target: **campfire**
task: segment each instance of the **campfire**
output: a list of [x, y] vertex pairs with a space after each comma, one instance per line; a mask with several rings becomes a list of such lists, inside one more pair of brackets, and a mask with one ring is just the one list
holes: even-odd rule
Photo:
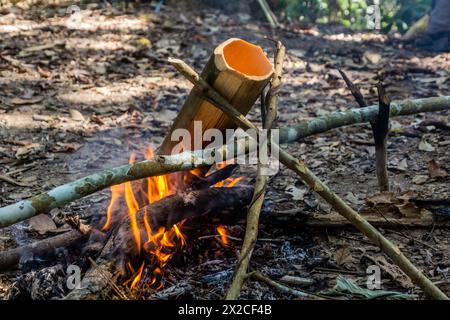
[[[151, 204], [164, 199], [177, 193], [185, 192], [189, 187], [187, 183], [192, 176], [200, 178], [200, 170], [193, 170], [187, 173], [181, 172], [147, 178], [136, 183], [128, 182], [110, 187], [111, 197], [106, 214], [106, 220], [101, 230], [107, 232], [115, 222], [129, 220], [130, 232], [134, 241], [134, 250], [128, 252], [136, 252], [138, 256], [132, 258], [124, 263], [125, 268], [122, 270], [126, 279], [123, 283], [133, 289], [143, 280], [150, 287], [160, 289], [163, 285], [161, 281], [164, 272], [164, 268], [177, 250], [187, 245], [187, 237], [183, 232], [183, 227], [186, 219], [167, 227], [163, 226], [153, 227], [149, 218], [152, 214]], [[236, 178], [228, 177], [214, 184], [211, 188], [233, 187], [245, 177], [241, 176]], [[228, 244], [226, 228], [222, 225], [217, 225], [217, 232], [223, 244]], [[148, 161], [154, 157], [154, 150], [149, 146], [143, 154]], [[227, 167], [227, 163], [217, 163], [216, 168], [216, 174]], [[136, 153], [131, 153], [129, 163], [136, 162]], [[145, 268], [147, 269], [145, 281], [143, 277]], [[205, 177], [210, 177], [211, 173], [207, 172]]]
[[[205, 168], [151, 177], [135, 182], [129, 182], [111, 187], [111, 200], [107, 210], [106, 222], [101, 230], [108, 231], [112, 225], [126, 221], [126, 227], [120, 227], [118, 232], [126, 241], [122, 241], [124, 259], [121, 263], [125, 279], [124, 284], [133, 289], [146, 277], [145, 283], [154, 288], [161, 288], [161, 278], [165, 267], [177, 249], [185, 247], [188, 241], [184, 229], [185, 224], [197, 216], [209, 211], [213, 208], [205, 208], [198, 204], [199, 198], [204, 197], [209, 202], [218, 199], [208, 198], [201, 193], [196, 194], [189, 191], [210, 188], [219, 190], [231, 188], [245, 177], [230, 178], [235, 166], [222, 162], [215, 165], [216, 171]], [[240, 39], [229, 39], [216, 48], [210, 61], [203, 72], [225, 96], [231, 100], [244, 114], [248, 112], [270, 79], [273, 68], [261, 48]], [[183, 151], [201, 149], [207, 146], [202, 137], [212, 128], [220, 133], [236, 127], [224, 112], [216, 108], [194, 88], [191, 92], [159, 150], [160, 154], [175, 154]], [[196, 203], [191, 213], [181, 212], [174, 212], [175, 208], [169, 206], [167, 212], [160, 212], [154, 207], [159, 203], [170, 202], [179, 196], [184, 197], [192, 197], [188, 201]], [[235, 197], [225, 205], [216, 205], [216, 217], [225, 209], [232, 208], [242, 201], [245, 206], [250, 202], [250, 192], [243, 192], [241, 197]], [[172, 134], [181, 129], [191, 137], [178, 143], [173, 139]], [[221, 225], [216, 225], [217, 231], [221, 240], [224, 244], [228, 243], [226, 229]], [[147, 148], [144, 153], [145, 159], [150, 160], [154, 158], [156, 152], [151, 148]], [[131, 154], [129, 164], [134, 163], [137, 155]], [[200, 130], [196, 127], [199, 122], [201, 126]], [[144, 278], [144, 270], [148, 270], [147, 274]]]
[[[258, 238], [259, 219], [269, 179], [267, 173], [269, 155], [263, 153], [270, 145], [270, 156], [276, 154], [279, 162], [292, 171], [309, 187], [321, 197], [339, 214], [371, 240], [422, 289], [433, 298], [442, 299], [448, 298], [404, 256], [399, 249], [315, 175], [302, 160], [297, 159], [278, 145], [283, 142], [291, 142], [307, 136], [344, 125], [369, 121], [372, 126], [376, 150], [375, 165], [380, 191], [389, 192], [387, 168], [387, 138], [390, 115], [408, 115], [425, 111], [439, 111], [449, 107], [448, 97], [414, 100], [392, 105], [381, 82], [377, 85], [379, 105], [367, 106], [360, 91], [341, 70], [342, 76], [360, 105], [360, 109], [328, 115], [287, 129], [279, 137], [274, 128], [278, 104], [277, 93], [281, 84], [282, 64], [285, 50], [281, 42], [277, 42], [274, 64], [270, 62], [261, 48], [243, 40], [232, 38], [217, 46], [200, 76], [182, 60], [169, 59], [170, 63], [188, 79], [194, 86], [162, 143], [157, 149], [147, 148], [141, 153], [131, 153], [127, 165], [103, 171], [61, 186], [26, 200], [0, 208], [0, 226], [4, 227], [32, 217], [109, 187], [111, 194], [101, 225], [86, 225], [76, 217], [65, 217], [74, 231], [0, 254], [0, 266], [8, 268], [17, 264], [23, 254], [29, 251], [39, 254], [55, 247], [65, 247], [84, 239], [86, 244], [97, 241], [103, 248], [96, 251], [96, 259], [88, 258], [90, 265], [78, 286], [74, 286], [65, 299], [86, 299], [109, 286], [122, 298], [127, 299], [117, 284], [124, 286], [129, 290], [144, 289], [154, 292], [164, 288], [164, 274], [177, 252], [187, 249], [206, 230], [214, 229], [215, 236], [224, 247], [230, 244], [225, 225], [236, 225], [246, 214], [247, 222], [242, 244], [226, 295], [227, 299], [238, 299], [244, 282], [252, 276], [296, 297], [317, 299], [317, 295], [290, 289], [274, 282], [257, 271], [248, 273], [251, 256]], [[256, 181], [254, 187], [240, 184], [245, 176], [232, 177], [238, 164], [229, 161], [256, 150], [258, 155]], [[255, 139], [217, 139], [236, 127], [255, 133]], [[262, 129], [245, 117], [260, 96], [261, 102]]]

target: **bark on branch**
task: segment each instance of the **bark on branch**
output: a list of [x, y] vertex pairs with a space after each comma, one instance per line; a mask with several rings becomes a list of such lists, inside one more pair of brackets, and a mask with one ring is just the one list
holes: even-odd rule
[[[0, 208], [0, 228], [8, 226], [38, 214], [48, 212], [54, 208], [59, 207], [114, 185], [151, 176], [156, 176], [178, 171], [187, 170], [210, 165], [204, 158], [204, 154], [220, 153], [225, 154], [225, 159], [230, 159], [239, 154], [232, 144], [220, 147], [216, 150], [201, 150], [193, 152], [187, 152], [173, 156], [159, 156], [152, 160], [144, 161], [104, 170], [58, 187], [26, 200]], [[290, 143], [314, 134], [320, 133], [343, 126], [374, 121], [378, 114], [378, 104], [364, 108], [354, 109], [343, 112], [335, 112], [307, 121], [302, 122], [289, 128], [280, 129], [280, 143]], [[392, 102], [390, 106], [390, 117], [411, 115], [424, 112], [433, 112], [450, 110], [450, 96], [428, 98], [412, 100], [404, 100], [396, 103]], [[239, 142], [243, 152], [255, 147], [247, 145], [248, 140]], [[200, 161], [193, 163], [193, 159]]]
[[200, 167], [209, 166], [217, 159], [227, 160], [246, 153], [256, 147], [256, 144], [250, 142], [249, 139], [241, 139], [233, 143], [217, 148], [185, 152], [179, 154], [168, 156], [157, 155], [153, 159], [134, 163], [115, 168], [104, 170], [100, 172], [57, 187], [49, 191], [33, 197], [29, 199], [20, 201], [11, 205], [0, 208], [0, 227], [5, 227], [32, 217], [38, 214], [47, 212], [54, 208], [62, 206], [70, 202], [84, 197], [111, 186], [152, 176], [157, 176], [179, 171], [189, 170]]
[[[344, 126], [371, 122], [375, 121], [378, 114], [379, 105], [372, 105], [367, 107], [351, 109], [347, 111], [339, 112], [333, 112], [327, 115], [321, 116], [311, 120], [304, 121], [285, 129], [280, 129], [280, 143], [293, 142], [311, 135], [324, 132]], [[397, 102], [391, 102], [390, 107], [390, 117], [404, 116], [427, 112], [433, 112], [450, 110], [450, 96], [437, 97], [411, 100], [408, 99]]]

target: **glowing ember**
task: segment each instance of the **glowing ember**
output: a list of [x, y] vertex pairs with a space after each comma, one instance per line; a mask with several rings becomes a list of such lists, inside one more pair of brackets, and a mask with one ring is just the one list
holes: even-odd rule
[[[186, 176], [181, 173], [146, 178], [146, 188], [139, 188], [134, 185], [136, 190], [133, 190], [133, 185], [130, 181], [120, 185], [111, 187], [111, 200], [107, 210], [107, 215], [105, 224], [101, 230], [108, 230], [112, 223], [114, 212], [127, 214], [130, 221], [131, 230], [138, 254], [143, 250], [149, 259], [149, 265], [151, 268], [151, 278], [149, 285], [158, 289], [162, 288], [161, 280], [163, 273], [163, 269], [167, 264], [177, 249], [186, 246], [186, 237], [182, 232], [182, 227], [185, 221], [175, 224], [169, 229], [161, 227], [156, 231], [153, 229], [148, 218], [151, 213], [146, 205], [162, 199], [176, 193], [178, 185], [182, 186], [182, 182]], [[142, 279], [146, 263], [142, 261], [137, 271], [129, 261], [126, 266], [131, 277], [123, 283], [126, 285], [130, 284], [131, 289], [136, 288]], [[238, 178], [228, 178], [225, 180], [217, 183], [214, 187], [231, 187], [244, 178], [240, 177]], [[223, 243], [227, 246], [228, 242], [226, 230], [223, 226], [218, 226], [217, 231], [221, 237]], [[153, 150], [149, 147], [145, 152], [145, 159], [151, 159], [154, 155]], [[139, 211], [140, 207], [137, 199], [146, 199], [146, 204], [140, 204], [143, 208], [141, 212]], [[125, 202], [127, 211], [121, 212], [122, 209], [119, 204], [121, 200]], [[139, 226], [138, 214], [143, 214], [143, 227]], [[129, 163], [133, 163], [137, 157], [133, 152], [130, 156]], [[201, 172], [199, 169], [194, 169], [189, 173], [199, 176]], [[222, 168], [226, 166], [226, 163], [221, 163], [215, 167]]]

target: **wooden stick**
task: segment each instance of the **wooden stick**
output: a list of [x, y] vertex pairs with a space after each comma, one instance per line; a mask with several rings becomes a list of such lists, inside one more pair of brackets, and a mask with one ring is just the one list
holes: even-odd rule
[[308, 293], [295, 289], [290, 288], [271, 279], [263, 275], [258, 271], [257, 271], [250, 273], [250, 276], [254, 277], [254, 278], [267, 284], [273, 287], [279, 291], [285, 294], [300, 298], [312, 299], [316, 300], [321, 298], [317, 296]]
[[10, 250], [0, 252], [0, 270], [6, 270], [12, 268], [17, 265], [20, 261], [21, 257], [26, 254], [31, 254], [35, 256], [43, 255], [53, 251], [57, 248], [62, 247], [66, 247], [78, 241], [86, 235], [76, 230], [71, 231], [57, 235], [53, 237], [42, 240], [29, 244]]
[[[378, 115], [379, 105], [372, 105], [362, 108], [356, 108], [341, 112], [332, 112], [326, 115], [298, 123], [285, 129], [280, 129], [280, 143], [293, 142], [312, 135], [325, 132], [330, 130], [344, 126], [371, 122], [375, 121]], [[427, 112], [434, 112], [450, 110], [450, 96], [437, 97], [420, 99], [408, 99], [390, 103], [390, 117], [404, 116]]]
[[377, 85], [379, 104], [379, 110], [377, 118], [375, 122], [373, 123], [372, 128], [375, 143], [376, 157], [375, 165], [376, 167], [376, 173], [380, 190], [381, 191], [389, 191], [389, 179], [387, 169], [387, 141], [389, 126], [390, 101], [386, 94], [383, 84], [379, 83]]
[[357, 102], [360, 108], [364, 108], [368, 106], [360, 90], [348, 77], [345, 72], [340, 69], [338, 69], [338, 70], [346, 84], [353, 96]]
[[[20, 221], [30, 218], [35, 215], [47, 212], [54, 208], [61, 206], [111, 186], [148, 177], [162, 175], [174, 172], [189, 170], [196, 168], [207, 167], [213, 164], [214, 160], [220, 159], [223, 161], [231, 159], [241, 154], [245, 154], [257, 147], [253, 142], [252, 145], [248, 139], [240, 139], [232, 143], [216, 148], [193, 151], [187, 151], [180, 154], [169, 156], [156, 155], [150, 160], [137, 162], [112, 169], [107, 169], [74, 181], [64, 185], [59, 186], [47, 192], [42, 193], [31, 198], [0, 208], [0, 228], [8, 226]], [[210, 155], [214, 155], [213, 159]]]
[[[338, 214], [302, 214], [298, 211], [297, 212], [293, 211], [292, 213], [274, 212], [263, 214], [262, 217], [265, 221], [269, 221], [277, 225], [288, 224], [294, 226], [300, 226], [326, 228], [343, 228], [353, 226], [352, 223]], [[424, 215], [419, 218], [399, 218], [401, 219], [391, 218], [385, 219], [379, 215], [372, 214], [363, 216], [373, 226], [387, 229], [412, 228], [450, 228], [450, 220], [435, 220], [432, 214], [428, 214]]]
[[[279, 147], [276, 143], [271, 142], [273, 152], [278, 152], [280, 162], [298, 174], [303, 181], [315, 191], [335, 209], [340, 214], [350, 221], [353, 225], [370, 239], [400, 267], [411, 279], [416, 284], [433, 299], [443, 299], [448, 300], [448, 297], [436, 286], [402, 254], [398, 247], [393, 244], [387, 239], [376, 229], [332, 191], [317, 177], [308, 169], [304, 162], [298, 160]], [[243, 121], [241, 116], [233, 116], [238, 113], [230, 103], [221, 104], [222, 101], [227, 99], [221, 98], [215, 105], [230, 116], [239, 125], [244, 129], [258, 128], [247, 120]], [[214, 90], [212, 87], [205, 94]], [[215, 94], [220, 95], [217, 91]]]
[[[230, 300], [237, 299], [241, 290], [243, 284], [247, 276], [247, 271], [255, 243], [256, 243], [258, 234], [259, 217], [263, 202], [267, 185], [268, 179], [267, 175], [262, 174], [263, 167], [268, 165], [258, 161], [257, 175], [252, 202], [248, 212], [246, 230], [243, 244], [241, 250], [241, 254], [232, 278], [232, 282], [227, 292], [225, 299]], [[277, 52], [274, 59], [275, 65], [275, 70], [271, 84], [271, 88], [268, 92], [267, 103], [267, 108], [263, 128], [270, 130], [276, 118], [278, 105], [278, 101], [277, 92], [281, 84], [281, 79], [285, 49], [281, 42], [277, 42]]]
[[268, 4], [266, 0], [257, 0], [257, 1], [261, 8], [264, 14], [272, 29], [273, 29], [277, 28], [279, 24], [277, 19], [275, 15]]

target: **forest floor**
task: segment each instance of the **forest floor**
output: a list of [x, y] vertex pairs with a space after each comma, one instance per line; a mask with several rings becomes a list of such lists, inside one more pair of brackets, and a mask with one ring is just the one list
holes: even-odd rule
[[[375, 84], [382, 79], [392, 100], [450, 95], [450, 53], [430, 54], [401, 42], [398, 37], [369, 32], [350, 32], [339, 26], [327, 25], [306, 29], [291, 24], [273, 34], [266, 24], [246, 14], [228, 15], [209, 8], [195, 10], [165, 7], [158, 14], [148, 7], [126, 10], [115, 8], [92, 8], [69, 18], [64, 8], [34, 10], [0, 15], [0, 175], [9, 177], [20, 186], [0, 179], [0, 206], [4, 206], [101, 169], [127, 163], [130, 152], [136, 152], [139, 159], [148, 145], [158, 147], [192, 86], [167, 63], [168, 56], [183, 59], [200, 71], [216, 45], [233, 36], [258, 44], [273, 58], [273, 44], [263, 37], [270, 36], [281, 40], [287, 48], [283, 85], [280, 94], [278, 126], [283, 127], [333, 111], [358, 107], [336, 70], [341, 67], [360, 87], [369, 103], [377, 103]], [[397, 200], [408, 202], [407, 198], [444, 199], [449, 198], [450, 147], [449, 112], [392, 118], [388, 149], [388, 166], [393, 192], [389, 199], [376, 197], [377, 189], [374, 167], [374, 150], [370, 125], [366, 124], [347, 127], [312, 136], [286, 147], [289, 152], [305, 160], [312, 170], [356, 209], [364, 210], [368, 203], [381, 203], [390, 206], [395, 217], [421, 216], [423, 210], [398, 205]], [[311, 279], [313, 283], [300, 289], [313, 292], [332, 288], [339, 274], [354, 280], [362, 287], [366, 286], [368, 265], [381, 266], [382, 289], [414, 294], [424, 299], [422, 292], [368, 240], [353, 228], [306, 227], [298, 221], [275, 225], [263, 219], [260, 234], [266, 241], [257, 243], [250, 266], [275, 280], [285, 275], [295, 275]], [[183, 263], [169, 265], [163, 291], [180, 285], [185, 286], [182, 297], [214, 299], [223, 297], [236, 262], [240, 241], [232, 241], [226, 248], [219, 243], [192, 239]], [[381, 231], [393, 242], [446, 293], [450, 295], [450, 282], [447, 277], [450, 266], [450, 243], [448, 230], [430, 227], [413, 229], [402, 226]], [[110, 196], [108, 189], [51, 212], [57, 224], [26, 222], [0, 230], [0, 251], [50, 236], [68, 228], [56, 219], [63, 213], [75, 213], [86, 219], [104, 216]], [[285, 212], [292, 209], [309, 214], [329, 215], [330, 208], [298, 180], [293, 172], [280, 167], [280, 171], [271, 181], [262, 212]], [[250, 278], [240, 297], [256, 299], [275, 299], [292, 298]], [[11, 297], [10, 289], [24, 270], [0, 273], [0, 298]], [[33, 298], [61, 297], [68, 291], [49, 280], [46, 285], [55, 288], [31, 294]], [[246, 176], [241, 183], [253, 185], [256, 169], [246, 165], [235, 174]], [[245, 223], [228, 229], [231, 236], [242, 239]], [[260, 123], [259, 102], [248, 115], [250, 120]], [[57, 259], [77, 260], [68, 248]], [[60, 260], [43, 264], [48, 268]], [[212, 228], [204, 234], [216, 234]], [[144, 297], [141, 292], [129, 296]]]

